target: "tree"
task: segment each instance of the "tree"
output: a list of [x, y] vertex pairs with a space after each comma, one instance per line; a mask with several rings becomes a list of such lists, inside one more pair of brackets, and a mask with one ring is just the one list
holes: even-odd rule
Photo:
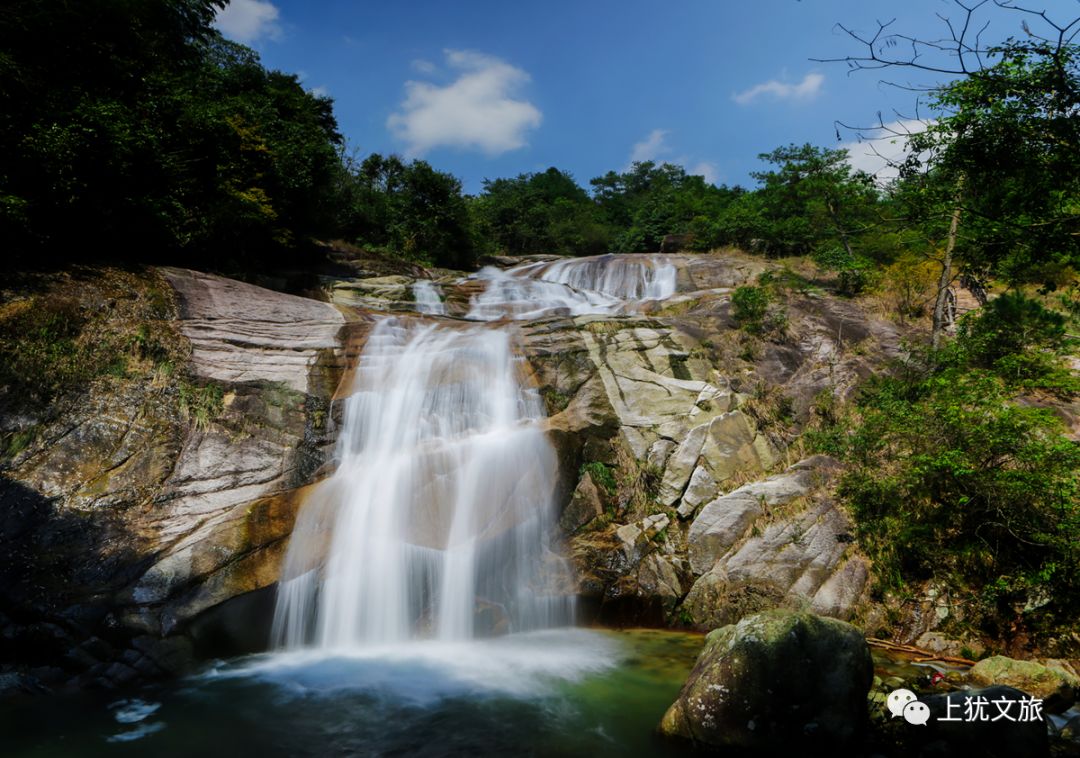
[[614, 252], [638, 252], [659, 249], [664, 236], [690, 232], [693, 228], [710, 232], [703, 220], [717, 217], [737, 193], [725, 187], [712, 186], [701, 176], [687, 174], [682, 167], [667, 163], [658, 165], [651, 161], [636, 162], [624, 173], [609, 172], [590, 181], [601, 220], [614, 229], [622, 230], [613, 238], [611, 247]]
[[770, 255], [813, 255], [820, 265], [839, 272], [841, 288], [846, 294], [856, 294], [861, 288], [874, 251], [865, 248], [863, 241], [876, 224], [879, 194], [870, 176], [851, 167], [845, 150], [832, 150], [806, 144], [781, 147], [758, 157], [775, 168], [752, 173], [761, 185], [755, 192], [738, 198], [729, 208], [724, 220], [733, 243], [756, 247]]
[[[1000, 0], [970, 3], [953, 0], [960, 11], [957, 21], [943, 16], [948, 35], [940, 40], [925, 40], [892, 31], [893, 21], [880, 23], [874, 36], [864, 36], [844, 26], [839, 27], [865, 48], [864, 53], [838, 58], [855, 70], [908, 69], [948, 77], [948, 81], [919, 89], [928, 95], [934, 119], [922, 133], [900, 135], [910, 142], [910, 154], [903, 167], [904, 180], [923, 182], [932, 175], [929, 185], [949, 188], [929, 204], [949, 230], [941, 259], [941, 274], [935, 306], [934, 341], [938, 345], [945, 325], [944, 301], [957, 274], [953, 256], [967, 273], [991, 272], [1013, 286], [1033, 282], [1052, 289], [1072, 277], [1080, 260], [1080, 122], [1075, 115], [1080, 105], [1080, 51], [1074, 41], [1080, 30], [1080, 18], [1058, 23], [1046, 11], [1035, 11]], [[982, 23], [980, 13], [994, 9], [1021, 16], [1022, 38], [1010, 37], [996, 44], [983, 43], [990, 22]]]
[[254, 51], [222, 39], [211, 25], [224, 0], [88, 0], [84, 2], [43, 3], [15, 0], [0, 13], [0, 73], [0, 228], [9, 252], [6, 261], [81, 258], [103, 249], [113, 258], [258, 261], [293, 248], [309, 235], [330, 231], [336, 222], [339, 136], [329, 100], [306, 92], [294, 76], [264, 69]]
[[358, 241], [371, 246], [388, 248], [390, 252], [421, 263], [460, 268], [473, 266], [475, 251], [471, 218], [459, 179], [447, 173], [438, 171], [424, 161], [418, 160], [406, 163], [396, 156], [371, 154], [358, 167], [352, 166], [349, 192], [352, 204], [347, 212], [345, 226]]
[[840, 456], [849, 465], [840, 480], [839, 493], [854, 511], [860, 543], [871, 554], [884, 589], [901, 590], [914, 581], [938, 579], [970, 593], [974, 600], [968, 620], [995, 634], [1011, 636], [1023, 631], [1050, 636], [1075, 625], [1080, 611], [1080, 480], [1080, 444], [1064, 435], [1063, 423], [1049, 410], [1014, 401], [1018, 391], [1075, 393], [1076, 381], [1062, 361], [1064, 319], [1019, 294], [1007, 294], [993, 300], [986, 309], [964, 316], [957, 340], [941, 350], [913, 353], [890, 374], [876, 378], [863, 387], [854, 413], [824, 435], [813, 435], [821, 450]]
[[485, 180], [483, 193], [477, 198], [476, 209], [484, 230], [499, 250], [512, 254], [537, 253], [555, 253], [581, 255], [601, 253], [607, 250], [610, 232], [598, 219], [596, 205], [585, 190], [579, 186], [570, 174], [551, 166], [546, 172], [521, 174], [515, 178]]

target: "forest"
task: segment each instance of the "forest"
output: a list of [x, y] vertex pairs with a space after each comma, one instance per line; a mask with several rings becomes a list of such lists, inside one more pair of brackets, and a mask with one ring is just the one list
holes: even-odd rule
[[[460, 180], [423, 160], [360, 153], [347, 144], [335, 120], [332, 100], [305, 89], [296, 75], [264, 68], [256, 51], [226, 39], [212, 26], [220, 0], [49, 2], [13, 0], [0, 13], [0, 232], [9, 270], [104, 262], [169, 264], [228, 273], [317, 263], [321, 240], [340, 240], [366, 251], [427, 266], [470, 271], [493, 255], [653, 253], [670, 244], [700, 252], [733, 247], [791, 267], [734, 293], [733, 312], [744, 328], [767, 340], [786, 291], [807, 286], [807, 270], [840, 297], [881, 299], [891, 319], [926, 328], [894, 374], [872, 380], [850, 404], [822, 409], [810, 444], [849, 463], [840, 490], [858, 520], [859, 536], [887, 589], [943, 572], [976, 590], [988, 624], [1007, 632], [1021, 606], [1055, 596], [1032, 629], [1075, 623], [1080, 609], [1080, 451], [1046, 401], [1075, 399], [1080, 387], [1067, 362], [1080, 330], [1080, 46], [1074, 42], [1076, 23], [1001, 41], [978, 52], [979, 65], [965, 65], [960, 38], [960, 67], [922, 95], [928, 113], [923, 130], [894, 136], [909, 147], [895, 179], [885, 182], [853, 168], [843, 148], [793, 143], [762, 154], [752, 187], [714, 185], [676, 165], [646, 161], [584, 181], [559, 168], [487, 180], [478, 195], [465, 194]], [[957, 281], [980, 298], [983, 308], [948, 335], [950, 292]], [[0, 340], [9, 367], [21, 365], [22, 323], [3, 322]], [[855, 67], [919, 65], [905, 60], [882, 60], [871, 39], [865, 55], [847, 59]]]

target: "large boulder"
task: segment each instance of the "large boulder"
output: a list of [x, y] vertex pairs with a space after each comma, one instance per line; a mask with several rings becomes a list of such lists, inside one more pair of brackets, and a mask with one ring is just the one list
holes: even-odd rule
[[1062, 713], [1075, 703], [1080, 689], [1080, 680], [1075, 673], [1065, 668], [1065, 664], [1055, 661], [1048, 661], [1046, 665], [1033, 661], [1023, 661], [1001, 656], [994, 656], [979, 661], [970, 671], [971, 680], [980, 686], [1003, 685], [1015, 688], [1044, 701], [1045, 710], [1051, 713]]
[[676, 702], [667, 711], [659, 728], [663, 734], [714, 747], [772, 751], [797, 745], [802, 749], [847, 747], [860, 740], [867, 725], [867, 696], [874, 676], [870, 651], [862, 634], [848, 623], [811, 614], [774, 610], [757, 614], [712, 632]]
[[744, 485], [705, 504], [689, 526], [687, 538], [689, 564], [697, 577], [682, 605], [683, 616], [696, 625], [713, 628], [735, 622], [746, 614], [781, 605], [847, 620], [855, 613], [869, 578], [868, 562], [854, 550], [851, 519], [823, 491], [838, 464], [827, 456], [812, 456], [769, 478]]

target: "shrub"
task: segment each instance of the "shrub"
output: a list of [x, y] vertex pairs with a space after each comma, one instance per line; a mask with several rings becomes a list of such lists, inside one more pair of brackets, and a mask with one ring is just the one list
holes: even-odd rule
[[741, 327], [752, 333], [759, 333], [763, 331], [765, 317], [767, 313], [770, 299], [767, 291], [762, 287], [748, 286], [737, 287], [732, 296], [732, 316]]
[[183, 382], [179, 386], [179, 407], [183, 417], [190, 420], [196, 429], [203, 430], [209, 427], [210, 423], [220, 415], [224, 407], [222, 386], [215, 384], [197, 385]]
[[1033, 351], [1057, 351], [1063, 346], [1065, 335], [1065, 316], [1050, 310], [1019, 292], [1008, 292], [990, 301], [984, 308], [962, 320], [958, 332], [959, 340], [969, 362], [982, 368], [991, 368], [1003, 358]]
[[[956, 341], [941, 351], [913, 355], [894, 376], [880, 379], [866, 386], [854, 413], [835, 416], [835, 423], [823, 433], [811, 433], [811, 444], [850, 463], [838, 491], [852, 509], [862, 547], [871, 555], [883, 587], [895, 589], [923, 580], [946, 580], [977, 598], [970, 615], [992, 633], [1050, 632], [1076, 622], [1080, 614], [1080, 445], [1063, 434], [1063, 424], [1051, 411], [1015, 402], [1018, 389], [1045, 388], [1067, 391], [1055, 351], [1064, 344], [1059, 316], [1019, 296], [1009, 296], [966, 320]], [[1028, 379], [1018, 384], [1011, 373], [1027, 366]]]
[[848, 296], [854, 296], [863, 292], [871, 282], [873, 273], [873, 263], [865, 257], [851, 253], [839, 247], [822, 249], [814, 254], [814, 261], [823, 269], [835, 271], [838, 277], [837, 286], [839, 293]]
[[937, 289], [937, 281], [940, 270], [939, 266], [932, 261], [913, 256], [907, 256], [898, 260], [886, 268], [878, 285], [878, 291], [889, 303], [901, 322], [909, 318], [917, 318], [927, 315], [933, 302]]
[[599, 462], [587, 462], [581, 466], [579, 474], [583, 477], [586, 473], [590, 473], [595, 483], [600, 486], [610, 495], [615, 495], [617, 488], [617, 483], [610, 467], [603, 463]]
[[748, 333], [761, 336], [768, 335], [783, 335], [787, 328], [788, 322], [787, 315], [783, 307], [772, 302], [772, 298], [767, 287], [743, 286], [736, 289], [732, 297], [732, 315], [736, 322]]

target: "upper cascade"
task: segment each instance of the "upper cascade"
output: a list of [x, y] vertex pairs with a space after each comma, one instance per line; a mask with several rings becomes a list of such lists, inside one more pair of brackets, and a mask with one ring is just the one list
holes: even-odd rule
[[483, 292], [473, 297], [466, 318], [477, 320], [494, 320], [502, 318], [521, 320], [550, 315], [616, 314], [633, 312], [634, 306], [643, 301], [665, 299], [676, 292], [677, 269], [670, 260], [661, 255], [608, 255], [525, 264], [505, 270], [486, 266], [475, 277], [488, 285]]

